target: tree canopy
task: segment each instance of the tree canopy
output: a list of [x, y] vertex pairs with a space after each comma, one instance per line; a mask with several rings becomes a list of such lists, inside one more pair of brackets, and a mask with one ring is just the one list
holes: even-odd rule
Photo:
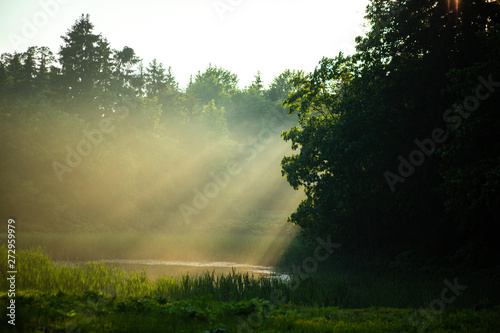
[[[264, 129], [268, 130], [274, 145], [285, 146], [280, 137], [281, 128], [269, 128], [267, 121], [277, 114], [286, 116], [286, 109], [275, 100], [268, 99], [265, 85], [259, 78], [251, 89], [239, 88], [237, 75], [221, 67], [211, 65], [196, 74], [187, 87], [180, 88], [172, 68], [155, 59], [145, 65], [132, 47], [126, 46], [119, 50], [114, 49], [102, 34], [97, 33], [88, 15], [81, 15], [63, 36], [59, 52], [54, 53], [46, 47], [31, 47], [21, 53], [3, 53], [0, 60], [0, 123], [3, 157], [0, 163], [2, 178], [1, 211], [22, 221], [22, 228], [29, 231], [58, 230], [84, 231], [173, 228], [187, 226], [179, 209], [180, 205], [192, 202], [195, 190], [212, 181], [214, 176], [224, 173], [230, 160], [248, 160], [248, 152], [254, 153], [255, 149], [247, 140], [250, 135], [256, 137]], [[202, 213], [188, 216], [193, 220], [208, 220], [220, 210], [233, 205], [236, 184], [252, 182], [255, 187], [265, 187], [266, 177], [245, 174], [231, 180], [234, 186], [230, 187]], [[272, 156], [278, 176], [280, 156]], [[240, 212], [235, 207], [225, 215], [229, 218]], [[277, 189], [290, 190], [285, 181]]]
[[294, 90], [284, 103], [299, 117], [299, 124], [282, 134], [298, 153], [282, 160], [283, 174], [294, 188], [303, 187], [307, 196], [290, 219], [310, 235], [330, 233], [343, 243], [347, 251], [396, 255], [405, 252], [420, 257], [465, 261], [470, 264], [490, 264], [493, 257], [498, 258], [498, 243], [493, 236], [499, 232], [498, 206], [499, 164], [498, 108], [500, 96], [497, 92], [500, 79], [499, 52], [500, 4], [492, 1], [460, 1], [455, 8], [445, 1], [391, 1], [373, 0], [368, 7], [366, 16], [372, 29], [364, 36], [357, 37], [356, 54], [322, 59], [313, 73], [293, 79]]

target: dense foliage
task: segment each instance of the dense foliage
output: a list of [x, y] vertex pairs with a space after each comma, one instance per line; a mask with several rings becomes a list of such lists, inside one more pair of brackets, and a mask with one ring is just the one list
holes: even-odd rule
[[296, 90], [285, 101], [291, 112], [299, 115], [299, 124], [282, 135], [300, 152], [282, 159], [283, 173], [294, 188], [304, 187], [307, 196], [290, 219], [311, 236], [330, 233], [349, 251], [418, 258], [453, 259], [457, 263], [491, 265], [499, 262], [499, 243], [496, 238], [500, 230], [499, 210], [500, 196], [500, 154], [498, 105], [500, 101], [500, 4], [494, 1], [476, 0], [453, 1], [417, 0], [394, 1], [372, 0], [366, 16], [372, 28], [365, 36], [357, 38], [357, 51], [354, 55], [323, 59], [314, 72], [293, 81]]

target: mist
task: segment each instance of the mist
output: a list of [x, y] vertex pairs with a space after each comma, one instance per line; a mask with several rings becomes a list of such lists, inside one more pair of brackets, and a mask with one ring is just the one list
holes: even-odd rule
[[[289, 115], [282, 102], [292, 89], [289, 80], [300, 72], [286, 71], [265, 88], [258, 72], [252, 85], [243, 89], [237, 86], [238, 76], [220, 67], [210, 65], [203, 73], [199, 71], [187, 88], [180, 89], [171, 70], [154, 61], [147, 66], [145, 76], [124, 75], [140, 62], [131, 47], [115, 53], [124, 68], [117, 67], [110, 79], [115, 86], [121, 82], [122, 88], [99, 88], [98, 71], [93, 79], [83, 72], [71, 83], [69, 74], [56, 74], [61, 70], [54, 67], [47, 73], [40, 74], [40, 86], [6, 87], [8, 108], [2, 114], [2, 183], [2, 213], [19, 222], [18, 231], [27, 235], [18, 240], [20, 247], [43, 246], [57, 260], [146, 259], [209, 261], [224, 260], [245, 263], [274, 265], [299, 229], [286, 220], [304, 197], [303, 192], [293, 190], [281, 173], [281, 159], [293, 152], [281, 134], [297, 123], [297, 118]], [[18, 61], [31, 57], [40, 61], [53, 55], [47, 48], [30, 48]], [[18, 56], [6, 54], [3, 58], [7, 69]], [[88, 24], [88, 17], [82, 17], [75, 25]]]

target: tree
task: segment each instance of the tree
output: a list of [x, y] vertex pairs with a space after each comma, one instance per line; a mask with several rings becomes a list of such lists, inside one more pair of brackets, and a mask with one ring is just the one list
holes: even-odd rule
[[11, 101], [18, 100], [22, 96], [25, 102], [30, 97], [34, 97], [48, 89], [49, 81], [49, 68], [55, 59], [51, 51], [46, 47], [29, 47], [25, 53], [3, 54], [1, 62], [0, 85], [3, 89], [6, 99]]
[[21, 88], [22, 82], [22, 66], [21, 59], [22, 55], [17, 52], [13, 54], [6, 53], [2, 54], [3, 73], [4, 77], [3, 84], [3, 89], [4, 97], [6, 101], [14, 100], [21, 95], [21, 91], [18, 90]]
[[149, 66], [146, 70], [146, 94], [148, 98], [152, 98], [162, 93], [166, 90], [166, 81], [165, 70], [162, 63], [158, 63], [155, 58], [149, 65]]
[[118, 83], [115, 89], [128, 88], [133, 87], [133, 83], [132, 81], [135, 73], [134, 66], [140, 63], [141, 59], [137, 56], [132, 48], [125, 46], [121, 51], [115, 50], [113, 51], [114, 69], [114, 75]]
[[[102, 113], [101, 109], [105, 106], [95, 99], [99, 92], [108, 90], [110, 82], [111, 70], [111, 50], [107, 41], [99, 34], [93, 34], [94, 25], [90, 21], [89, 15], [82, 15], [67, 32], [62, 38], [64, 43], [59, 52], [59, 61], [61, 65], [61, 79], [66, 91], [67, 98], [72, 101], [71, 107], [77, 110], [79, 106], [84, 105], [88, 106], [94, 104], [93, 108], [97, 114]], [[87, 112], [82, 110], [76, 112]]]
[[26, 95], [31, 96], [34, 94], [35, 88], [35, 78], [37, 70], [36, 66], [35, 57], [36, 48], [30, 47], [23, 55], [23, 63], [21, 73], [21, 80], [23, 83], [21, 89]]
[[236, 92], [238, 79], [236, 74], [232, 74], [227, 70], [214, 66], [210, 65], [203, 73], [199, 72], [194, 79], [194, 82], [190, 82], [186, 90], [187, 93], [191, 93], [199, 100], [201, 105], [207, 105], [212, 99], [217, 107], [226, 106], [231, 96]]
[[[442, 159], [439, 171], [443, 180], [439, 187], [444, 196], [444, 209], [456, 221], [459, 238], [470, 240], [458, 253], [469, 261], [484, 265], [498, 259], [496, 247], [498, 242], [495, 236], [500, 232], [498, 223], [500, 195], [500, 171], [499, 167], [500, 143], [498, 130], [500, 123], [497, 110], [500, 102], [500, 96], [491, 92], [492, 87], [482, 85], [478, 78], [478, 73], [482, 73], [482, 78], [487, 81], [492, 80], [498, 82], [500, 77], [500, 24], [479, 34], [483, 44], [484, 53], [475, 56], [483, 58], [471, 66], [458, 70], [451, 71], [448, 76], [451, 81], [447, 92], [457, 96], [458, 105], [473, 111], [463, 113], [466, 118], [459, 117], [450, 127], [451, 136], [439, 152]], [[486, 94], [477, 105], [466, 104], [463, 96], [468, 96], [471, 102], [478, 94]], [[482, 89], [476, 90], [481, 85]]]
[[263, 90], [264, 87], [263, 82], [261, 78], [261, 74], [260, 71], [258, 71], [254, 78], [254, 80], [248, 88], [248, 89], [250, 92], [254, 92], [258, 94], [261, 94]]
[[293, 86], [290, 82], [295, 76], [299, 75], [303, 75], [303, 72], [299, 71], [292, 71], [288, 69], [282, 73], [275, 77], [271, 83], [266, 93], [268, 99], [274, 102], [278, 102], [282, 103], [288, 96], [289, 93], [293, 90]]
[[208, 104], [203, 107], [202, 114], [202, 119], [207, 127], [210, 136], [217, 138], [227, 139], [228, 131], [227, 126], [227, 122], [225, 116], [225, 111], [223, 106], [219, 110], [215, 105], [214, 100], [211, 100]]
[[169, 123], [170, 127], [174, 126], [180, 121], [182, 117], [181, 106], [182, 94], [179, 90], [179, 86], [174, 75], [171, 67], [169, 65], [167, 72], [165, 76], [165, 89], [163, 93], [158, 97], [159, 102], [162, 106], [163, 114], [162, 113], [164, 122]]
[[41, 89], [46, 90], [49, 88], [51, 67], [52, 67], [56, 60], [54, 55], [51, 50], [47, 47], [37, 47], [36, 51], [38, 62], [38, 66], [36, 78], [37, 86]]
[[146, 76], [146, 72], [143, 65], [142, 60], [138, 65], [137, 73], [130, 78], [130, 82], [131, 86], [135, 91], [136, 96], [144, 96], [145, 92]]
[[6, 68], [6, 67], [3, 62], [4, 61], [0, 61], [0, 101], [4, 98], [5, 94], [6, 87], [7, 83], [8, 75]]
[[[323, 59], [313, 73], [292, 80], [294, 89], [284, 104], [299, 116], [299, 125], [284, 133], [283, 138], [289, 140], [298, 153], [282, 159], [283, 173], [294, 188], [304, 187], [307, 197], [289, 219], [311, 235], [330, 233], [342, 239], [348, 249], [383, 253], [394, 255], [403, 251], [415, 251], [424, 257], [435, 256], [444, 257], [454, 255], [459, 248], [467, 248], [470, 240], [495, 232], [494, 223], [488, 223], [481, 231], [465, 235], [459, 231], [456, 214], [448, 214], [443, 207], [446, 197], [440, 189], [443, 167], [448, 168], [436, 151], [440, 145], [426, 141], [434, 128], [444, 128], [443, 113], [461, 96], [446, 90], [452, 87], [450, 79], [464, 70], [477, 76], [481, 63], [499, 53], [478, 35], [485, 34], [489, 39], [494, 35], [499, 21], [499, 4], [485, 1], [461, 1], [457, 11], [449, 11], [445, 2], [407, 0], [395, 2], [374, 0], [367, 9], [367, 18], [372, 26], [366, 37], [357, 37], [357, 54], [346, 57], [341, 54], [333, 59]], [[473, 185], [463, 182], [461, 190], [495, 183], [499, 172], [487, 166], [489, 176]], [[482, 153], [481, 161], [498, 155], [497, 147], [488, 146]], [[451, 151], [462, 151], [464, 147], [449, 140], [443, 147], [452, 147]], [[468, 85], [477, 85], [477, 81], [468, 76]], [[490, 250], [499, 253], [492, 242], [488, 242]], [[416, 148], [421, 148], [420, 160], [416, 160]], [[489, 191], [487, 203], [496, 200]], [[476, 128], [484, 133], [489, 124]], [[389, 170], [395, 171], [391, 177], [383, 177]], [[470, 223], [476, 224], [477, 217], [470, 216]], [[490, 61], [490, 70], [499, 65]], [[493, 139], [493, 129], [487, 131]], [[451, 172], [448, 177], [456, 177], [456, 173]], [[494, 121], [488, 121], [493, 127]], [[473, 161], [463, 156], [469, 162]]]
[[167, 90], [174, 92], [178, 92], [179, 90], [179, 86], [174, 75], [173, 74], [172, 68], [169, 66], [166, 74], [165, 79], [167, 87]]

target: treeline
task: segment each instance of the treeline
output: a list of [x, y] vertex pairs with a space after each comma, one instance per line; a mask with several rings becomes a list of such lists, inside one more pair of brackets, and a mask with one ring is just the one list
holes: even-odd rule
[[[182, 90], [170, 69], [153, 60], [146, 68], [131, 47], [113, 51], [105, 38], [94, 32], [88, 16], [82, 16], [63, 37], [63, 44], [56, 56], [47, 48], [32, 47], [22, 54], [3, 54], [0, 62], [1, 172], [1, 215], [23, 218], [30, 230], [154, 229], [184, 219], [178, 208], [186, 203], [185, 214], [194, 219], [207, 216], [199, 213], [203, 209], [193, 201], [194, 191], [228, 170], [228, 161], [249, 165], [259, 154], [261, 161], [281, 154], [282, 150], [256, 154], [278, 143], [280, 133], [298, 151], [282, 160], [283, 173], [292, 187], [305, 189], [306, 197], [290, 218], [313, 243], [316, 236], [329, 234], [346, 252], [392, 257], [403, 263], [419, 262], [491, 266], [500, 262], [499, 222], [500, 192], [500, 152], [498, 107], [500, 100], [500, 4], [488, 0], [440, 1], [423, 0], [371, 1], [366, 13], [372, 29], [357, 40], [356, 54], [323, 59], [312, 73], [284, 71], [265, 89], [258, 73], [250, 86], [238, 89], [236, 75], [214, 65], [196, 74]], [[242, 186], [225, 189], [218, 201], [209, 203], [213, 218], [230, 215], [244, 203], [283, 206], [289, 201], [267, 175], [266, 163], [250, 181], [246, 175], [233, 178], [231, 182]]]
[[[292, 88], [288, 80], [299, 72], [285, 71], [265, 88], [258, 72], [251, 86], [239, 89], [237, 76], [222, 68], [210, 65], [204, 72], [198, 72], [184, 89], [180, 88], [171, 69], [154, 59], [146, 68], [131, 47], [113, 50], [105, 37], [96, 33], [88, 15], [82, 15], [65, 34], [58, 54], [45, 47], [31, 47], [24, 53], [2, 53], [0, 64], [1, 184], [0, 201], [2, 216], [16, 218], [22, 221], [19, 225], [28, 230], [56, 230], [151, 229], [187, 223], [185, 217], [195, 219], [201, 210], [192, 206], [194, 190], [213, 180], [213, 175], [225, 170], [230, 159], [238, 161], [241, 167], [256, 161], [255, 152], [261, 149], [263, 139], [267, 149], [275, 142], [281, 142], [280, 133], [294, 123], [281, 103]], [[221, 203], [218, 208], [212, 201], [210, 211], [239, 210], [228, 203], [231, 196], [242, 193], [233, 186], [220, 195]], [[259, 193], [258, 182], [252, 186], [254, 196]], [[184, 216], [179, 208], [183, 203], [186, 209]], [[279, 169], [279, 154], [275, 163]], [[266, 181], [265, 172], [261, 178]]]
[[316, 235], [331, 234], [334, 241], [342, 243], [344, 250], [368, 255], [379, 254], [397, 258], [404, 265], [419, 262], [434, 264], [467, 264], [483, 266], [499, 265], [500, 202], [500, 3], [493, 1], [442, 1], [428, 0], [374, 1], [368, 7], [366, 16], [372, 27], [366, 36], [357, 38], [356, 54], [350, 56], [340, 55], [332, 59], [324, 58], [313, 73], [294, 79], [295, 90], [285, 103], [292, 113], [298, 114], [300, 125], [289, 130], [283, 137], [301, 150], [298, 154], [283, 159], [283, 169], [291, 186], [305, 188], [307, 197], [291, 217], [313, 240]]

